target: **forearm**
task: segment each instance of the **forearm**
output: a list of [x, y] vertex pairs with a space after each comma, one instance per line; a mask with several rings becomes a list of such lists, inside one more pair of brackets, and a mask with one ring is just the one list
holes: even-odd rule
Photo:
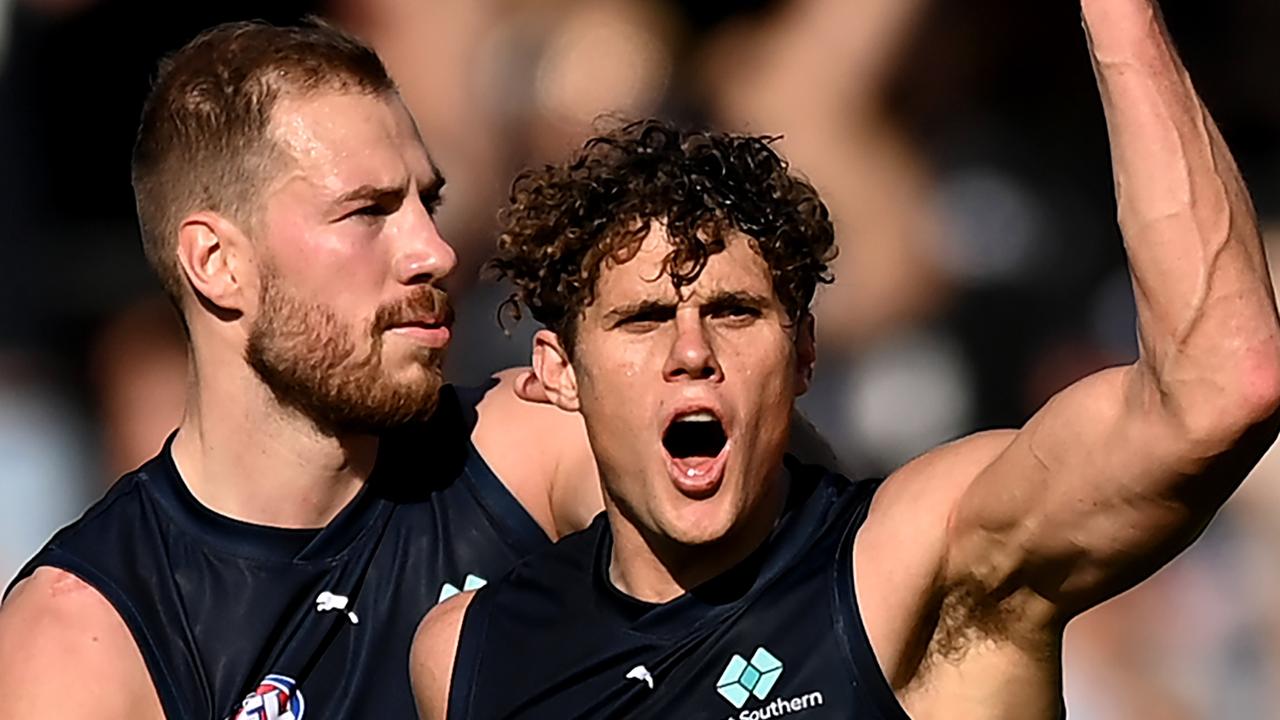
[[1141, 358], [1135, 370], [1162, 402], [1177, 411], [1215, 417], [1223, 406], [1246, 413], [1256, 406], [1263, 412], [1274, 403], [1280, 366], [1280, 333], [1262, 245], [1250, 199], [1232, 157], [1179, 60], [1152, 0], [1082, 0], [1083, 13], [1109, 130], [1120, 222], [1132, 273], [1138, 310]]

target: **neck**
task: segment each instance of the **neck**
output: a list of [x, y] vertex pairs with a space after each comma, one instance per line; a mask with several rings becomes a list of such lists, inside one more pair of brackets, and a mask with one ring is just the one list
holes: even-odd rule
[[239, 357], [198, 359], [193, 351], [189, 375], [185, 414], [172, 446], [173, 458], [183, 480], [197, 500], [217, 513], [249, 523], [288, 528], [319, 528], [329, 523], [358, 492], [372, 471], [379, 443], [376, 435], [337, 435], [321, 431], [313, 421], [293, 410], [281, 406], [260, 379]]
[[780, 466], [768, 481], [769, 492], [764, 493], [753, 506], [748, 508], [729, 531], [714, 542], [695, 545], [683, 544], [630, 520], [606, 494], [606, 508], [613, 533], [613, 543], [610, 561], [610, 579], [619, 590], [636, 599], [652, 603], [665, 603], [726, 572], [744, 560], [764, 543], [782, 515], [790, 488], [790, 477]]

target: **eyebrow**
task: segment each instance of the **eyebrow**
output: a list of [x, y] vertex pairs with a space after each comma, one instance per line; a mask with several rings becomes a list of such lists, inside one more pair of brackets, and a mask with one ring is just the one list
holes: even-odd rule
[[358, 201], [365, 201], [380, 202], [402, 198], [405, 191], [404, 186], [380, 186], [369, 184], [365, 184], [346, 192], [337, 197], [333, 204], [339, 206]]
[[622, 320], [639, 315], [673, 311], [676, 306], [675, 302], [656, 300], [645, 300], [618, 306], [610, 310], [603, 316], [607, 325], [611, 326]]
[[[724, 291], [714, 293], [701, 303], [700, 312], [703, 316], [736, 307], [746, 307], [760, 311], [767, 309], [770, 304], [769, 299], [757, 293], [742, 291]], [[609, 327], [623, 320], [637, 316], [670, 312], [674, 311], [677, 303], [673, 301], [659, 300], [644, 300], [618, 306], [605, 313], [604, 320]]]
[[[356, 201], [378, 201], [403, 197], [408, 189], [406, 184], [381, 186], [372, 184], [365, 184], [343, 193], [335, 199], [334, 204], [340, 205]], [[438, 171], [433, 168], [431, 180], [419, 190], [420, 195], [428, 197], [436, 197], [440, 195], [445, 185], [445, 177]]]
[[721, 291], [713, 294], [702, 303], [702, 314], [708, 314], [736, 307], [746, 307], [760, 311], [764, 311], [770, 304], [769, 299], [759, 294], [745, 291]]

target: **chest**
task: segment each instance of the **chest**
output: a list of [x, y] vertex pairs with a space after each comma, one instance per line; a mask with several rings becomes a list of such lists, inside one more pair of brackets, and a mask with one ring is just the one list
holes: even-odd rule
[[532, 549], [514, 546], [474, 508], [421, 507], [391, 515], [382, 527], [371, 527], [340, 556], [330, 561], [310, 563], [260, 563], [193, 551], [193, 556], [181, 560], [174, 575], [191, 650], [187, 654], [191, 676], [209, 700], [213, 720], [301, 720], [305, 718], [416, 718], [408, 676], [409, 649], [417, 625], [434, 604], [460, 591], [475, 589], [504, 573]]
[[848, 629], [827, 589], [816, 585], [811, 592], [779, 592], [756, 598], [748, 605], [728, 611], [715, 612], [686, 627], [645, 628], [644, 624], [605, 631], [588, 621], [537, 628], [525, 627], [523, 639], [512, 638], [508, 651], [488, 659], [476, 684], [494, 691], [475, 693], [473, 719], [498, 717], [743, 719], [790, 718], [803, 719], [879, 717], [853, 711], [858, 705], [858, 681], [847, 646]]

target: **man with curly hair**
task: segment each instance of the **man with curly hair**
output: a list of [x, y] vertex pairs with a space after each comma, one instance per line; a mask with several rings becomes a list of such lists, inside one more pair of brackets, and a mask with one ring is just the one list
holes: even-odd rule
[[1169, 41], [1154, 0], [1081, 0], [1110, 133], [1121, 225], [1134, 278], [1142, 348], [1137, 362], [1091, 375], [1054, 396], [1022, 429], [982, 432], [928, 452], [881, 482], [855, 482], [783, 459], [792, 397], [805, 390], [815, 354], [808, 303], [830, 257], [831, 231], [813, 191], [789, 174], [763, 138], [683, 132], [647, 122], [592, 141], [572, 162], [535, 172], [517, 184], [496, 266], [516, 283], [520, 299], [549, 327], [535, 339], [534, 368], [557, 406], [584, 416], [605, 489], [606, 516], [482, 589], [436, 606], [420, 628], [412, 665], [419, 708], [424, 718], [459, 720], [502, 718], [1050, 718], [1062, 715], [1061, 641], [1067, 620], [1146, 578], [1193, 541], [1276, 435], [1280, 396], [1280, 325], [1251, 204], [1237, 169]]

